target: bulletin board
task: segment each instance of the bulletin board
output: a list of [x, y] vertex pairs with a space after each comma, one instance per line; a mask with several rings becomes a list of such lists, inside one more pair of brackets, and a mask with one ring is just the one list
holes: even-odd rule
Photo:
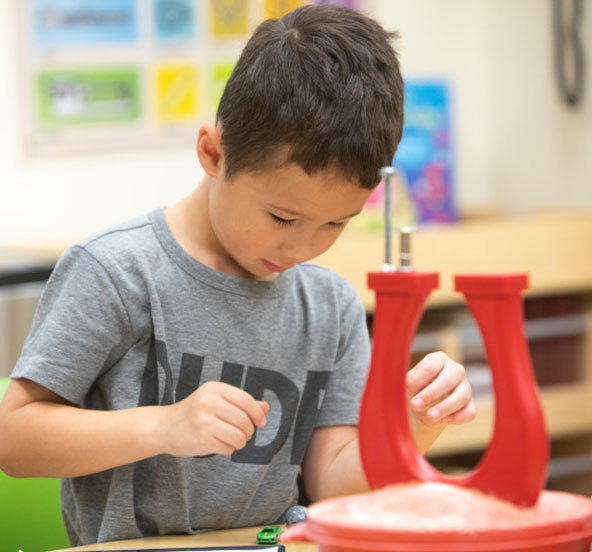
[[195, 141], [199, 122], [214, 119], [220, 95], [244, 45], [254, 29], [264, 18], [279, 17], [301, 5], [311, 3], [331, 3], [357, 8], [356, 1], [311, 2], [304, 0], [18, 0], [20, 55], [21, 105], [25, 156], [33, 156], [185, 146]]

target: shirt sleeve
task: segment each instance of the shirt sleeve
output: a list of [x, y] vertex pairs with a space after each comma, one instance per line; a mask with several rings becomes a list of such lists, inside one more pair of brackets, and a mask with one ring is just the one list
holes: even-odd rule
[[339, 318], [339, 343], [322, 408], [316, 423], [317, 426], [342, 425], [357, 425], [360, 403], [366, 380], [370, 361], [370, 341], [365, 310], [354, 287], [350, 284], [346, 284], [346, 289], [341, 298], [341, 302], [344, 306], [341, 310]]
[[27, 378], [51, 390], [74, 404], [80, 404], [97, 378], [125, 354], [131, 345], [133, 333], [129, 315], [113, 280], [100, 262], [81, 246], [75, 246], [67, 251], [58, 262], [44, 289], [37, 308], [30, 333], [27, 338], [20, 357], [12, 373], [11, 378]]

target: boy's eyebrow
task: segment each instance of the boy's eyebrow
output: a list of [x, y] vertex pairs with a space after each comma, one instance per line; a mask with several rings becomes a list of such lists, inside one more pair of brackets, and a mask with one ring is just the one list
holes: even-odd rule
[[[273, 204], [269, 204], [270, 207], [280, 210], [288, 214], [299, 217], [304, 218], [310, 218], [299, 212], [289, 208]], [[353, 217], [361, 213], [361, 209], [349, 214], [338, 218], [333, 220], [340, 220]]]

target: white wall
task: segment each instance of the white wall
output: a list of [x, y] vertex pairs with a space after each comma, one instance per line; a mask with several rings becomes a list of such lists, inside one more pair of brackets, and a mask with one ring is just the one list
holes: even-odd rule
[[416, 77], [433, 76], [445, 79], [449, 82], [453, 95], [453, 131], [455, 135], [457, 199], [462, 207], [492, 205], [496, 200], [492, 176], [493, 160], [493, 118], [489, 108], [492, 96], [492, 74], [489, 60], [491, 56], [489, 37], [492, 31], [487, 17], [490, 6], [499, 0], [396, 0], [390, 1], [374, 0], [370, 10], [388, 30], [398, 30], [401, 36], [398, 46], [404, 77]]
[[[586, 15], [584, 37], [587, 59], [587, 87], [584, 105], [576, 112], [561, 106], [553, 79], [550, 1], [541, 0], [369, 0], [370, 11], [390, 29], [401, 31], [400, 51], [405, 76], [438, 76], [450, 79], [455, 91], [457, 170], [457, 195], [461, 208], [500, 206], [514, 212], [552, 205], [592, 207], [592, 1], [584, 0]], [[118, 153], [31, 160], [22, 158], [19, 114], [18, 65], [16, 27], [16, 0], [0, 0], [0, 118], [0, 243], [68, 243], [98, 228], [144, 212], [188, 193], [202, 175], [192, 143], [183, 149], [154, 152]]]
[[458, 178], [458, 199], [464, 208], [489, 203], [511, 212], [522, 212], [549, 206], [592, 207], [592, 1], [584, 0], [584, 20], [581, 32], [586, 54], [587, 85], [584, 102], [576, 112], [561, 104], [553, 76], [551, 0], [394, 0], [390, 2], [374, 0], [372, 9], [387, 28], [402, 30], [401, 50], [404, 73], [409, 76], [436, 74], [450, 79], [456, 92], [456, 115]]
[[552, 18], [550, 1], [530, 0], [501, 0], [489, 12], [494, 32], [490, 39], [494, 45], [492, 49], [492, 66], [494, 130], [493, 138], [494, 180], [499, 201], [508, 207], [523, 210], [535, 205], [592, 206], [592, 0], [583, 0], [585, 19], [580, 32], [586, 54], [586, 86], [584, 102], [576, 112], [564, 106], [560, 101], [552, 63], [553, 44], [551, 38]]

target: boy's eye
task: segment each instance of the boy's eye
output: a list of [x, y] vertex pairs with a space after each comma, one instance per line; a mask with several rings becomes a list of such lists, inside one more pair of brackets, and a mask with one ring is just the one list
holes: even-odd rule
[[270, 215], [275, 222], [281, 225], [287, 226], [295, 222], [295, 219], [285, 219], [275, 215], [271, 212]]
[[345, 224], [345, 222], [329, 222], [328, 225], [332, 227], [339, 228], [344, 226]]

